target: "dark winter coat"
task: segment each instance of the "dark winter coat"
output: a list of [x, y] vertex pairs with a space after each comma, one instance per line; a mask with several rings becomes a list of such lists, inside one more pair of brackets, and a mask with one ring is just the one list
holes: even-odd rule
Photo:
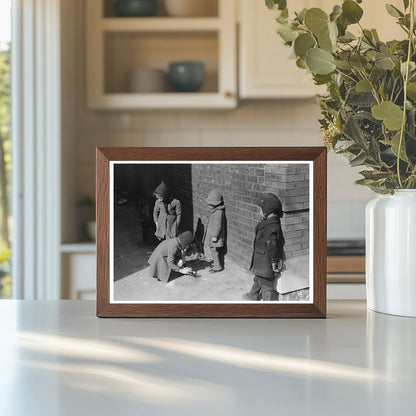
[[[224, 202], [222, 204], [216, 207], [211, 210], [211, 214], [205, 231], [204, 240], [204, 245], [211, 247], [224, 247], [226, 242], [226, 238], [225, 209]], [[212, 242], [213, 237], [217, 238], [217, 242]]]
[[177, 265], [178, 260], [182, 259], [182, 252], [178, 238], [175, 237], [162, 241], [156, 248], [151, 255], [148, 261], [150, 266], [149, 271], [149, 275], [162, 281], [168, 282], [171, 271], [179, 271], [180, 269]]
[[182, 210], [180, 201], [177, 199], [173, 199], [168, 202], [157, 200], [155, 202], [153, 213], [153, 217], [156, 227], [155, 236], [161, 239], [166, 239], [178, 236], [178, 231], [181, 219]]
[[250, 270], [256, 275], [268, 279], [274, 278], [274, 272], [272, 267], [272, 263], [277, 263], [284, 258], [283, 248], [284, 244], [284, 239], [281, 227], [280, 220], [277, 216], [273, 216], [258, 223], [256, 228], [252, 259], [251, 261]]

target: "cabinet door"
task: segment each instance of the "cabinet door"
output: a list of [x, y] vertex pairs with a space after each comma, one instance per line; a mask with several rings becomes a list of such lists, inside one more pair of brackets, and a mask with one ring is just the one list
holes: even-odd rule
[[83, 300], [95, 300], [96, 284], [96, 255], [92, 253], [65, 253], [62, 257], [62, 299]]
[[[292, 50], [284, 45], [282, 40], [277, 34], [277, 24], [275, 20], [277, 12], [268, 10], [264, 1], [252, 0], [239, 0], [240, 36], [239, 63], [239, 86], [241, 98], [304, 98], [324, 93], [326, 89], [314, 85], [310, 74], [296, 66], [295, 61], [289, 58]], [[377, 29], [381, 39], [385, 41], [395, 38], [403, 38], [403, 33], [392, 17], [387, 14], [384, 3], [377, 0], [366, 0], [360, 5], [364, 10], [364, 15], [361, 22], [364, 27]], [[291, 12], [313, 7], [319, 7], [329, 13], [335, 4], [342, 4], [341, 0], [299, 0], [289, 5]], [[402, 0], [393, 0], [388, 2], [395, 5], [400, 9], [404, 8]], [[348, 30], [358, 34], [360, 30], [359, 25], [351, 25]]]
[[[322, 89], [314, 85], [310, 74], [296, 66], [295, 60], [289, 58], [292, 49], [284, 45], [277, 32], [277, 24], [275, 18], [278, 12], [268, 10], [264, 1], [239, 0], [240, 26], [240, 47], [239, 51], [240, 77], [240, 98], [299, 98], [312, 97], [319, 93]], [[322, 1], [316, 0], [300, 0], [296, 2], [296, 10], [313, 7], [320, 7], [326, 10], [332, 9], [329, 0]]]

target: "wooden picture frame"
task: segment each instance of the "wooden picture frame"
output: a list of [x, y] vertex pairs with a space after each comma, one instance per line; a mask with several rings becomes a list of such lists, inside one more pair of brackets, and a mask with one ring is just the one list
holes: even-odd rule
[[[97, 317], [169, 317], [252, 318], [326, 318], [326, 275], [327, 149], [322, 147], [166, 148], [97, 148], [96, 185], [97, 215]], [[141, 212], [133, 196], [135, 191], [120, 190], [131, 182], [134, 189], [146, 180], [157, 183], [164, 174], [175, 180], [182, 203], [186, 218], [192, 228], [198, 217], [198, 225], [207, 221], [209, 210], [203, 204], [209, 189], [218, 188], [224, 195], [229, 236], [225, 270], [221, 272], [224, 280], [217, 280], [216, 288], [225, 294], [226, 279], [237, 279], [228, 284], [228, 289], [237, 291], [229, 300], [220, 300], [203, 287], [208, 287], [211, 277], [191, 280], [191, 276], [168, 283], [164, 283], [147, 276], [145, 267], [119, 280], [114, 279], [126, 264], [124, 247], [120, 256], [117, 244], [130, 238], [120, 239], [120, 218], [127, 223], [127, 217], [135, 224], [143, 220], [125, 212]], [[253, 273], [248, 281], [249, 248], [254, 240], [254, 224], [262, 219], [257, 201], [266, 192], [278, 194], [283, 206], [281, 229], [286, 240], [286, 270], [277, 274], [277, 288], [269, 292], [261, 288], [258, 300], [250, 301], [239, 298], [241, 290], [251, 290]], [[284, 289], [278, 289], [280, 282], [302, 264], [307, 264], [307, 287], [284, 293]], [[190, 298], [178, 294], [172, 299], [158, 294], [178, 290], [177, 286], [184, 288], [182, 293], [187, 293], [187, 281], [190, 287], [195, 287], [208, 299]], [[142, 285], [156, 287], [146, 300], [137, 287], [139, 279]], [[259, 300], [262, 294], [279, 293], [279, 300]], [[133, 260], [137, 260], [133, 241], [129, 247]], [[130, 197], [132, 202], [122, 209], [120, 208]], [[140, 294], [130, 298], [135, 289]], [[296, 282], [291, 277], [285, 281]]]

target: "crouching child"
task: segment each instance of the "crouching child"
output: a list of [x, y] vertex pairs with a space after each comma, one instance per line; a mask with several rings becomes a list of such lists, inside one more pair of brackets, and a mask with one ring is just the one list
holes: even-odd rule
[[278, 293], [275, 289], [278, 276], [283, 267], [284, 255], [284, 245], [285, 241], [282, 232], [280, 219], [283, 214], [281, 201], [277, 196], [271, 193], [267, 193], [262, 195], [258, 204], [262, 210], [263, 218], [256, 226], [253, 252], [250, 269], [254, 274], [253, 285], [249, 292], [243, 295], [244, 299], [254, 301], [264, 300], [269, 301], [278, 300]]
[[161, 242], [156, 248], [151, 255], [148, 262], [150, 266], [148, 275], [164, 282], [168, 282], [172, 271], [184, 274], [191, 274], [193, 270], [189, 267], [184, 267], [185, 253], [188, 246], [190, 246], [194, 239], [193, 234], [189, 231], [185, 231], [177, 237], [170, 238]]

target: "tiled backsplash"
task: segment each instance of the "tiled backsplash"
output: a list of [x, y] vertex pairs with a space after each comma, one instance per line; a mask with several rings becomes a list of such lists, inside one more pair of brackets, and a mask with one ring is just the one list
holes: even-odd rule
[[[94, 195], [95, 146], [302, 146], [321, 145], [321, 134], [317, 120], [319, 116], [319, 108], [313, 99], [308, 101], [260, 102], [243, 103], [237, 110], [224, 112], [202, 111], [159, 111], [116, 114], [106, 113], [78, 112], [76, 123], [78, 177], [77, 184], [80, 196]], [[358, 169], [352, 169], [342, 157], [330, 153], [328, 160], [328, 237], [332, 239], [355, 239], [364, 237], [364, 208], [366, 203], [373, 195], [365, 188], [354, 184], [354, 180], [358, 178]]]

